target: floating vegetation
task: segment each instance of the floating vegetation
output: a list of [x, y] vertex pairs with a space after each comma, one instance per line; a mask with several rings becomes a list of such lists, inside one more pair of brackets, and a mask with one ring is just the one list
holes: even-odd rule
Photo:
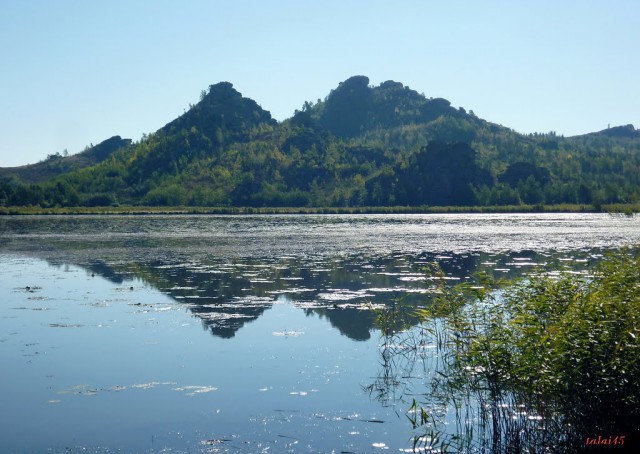
[[151, 389], [156, 387], [160, 385], [174, 385], [176, 384], [172, 382], [168, 382], [162, 383], [153, 381], [153, 382], [142, 383], [140, 384], [135, 384], [130, 386], [131, 388], [140, 389]]
[[[507, 266], [524, 267], [522, 266], [537, 267], [542, 267], [547, 265], [546, 263], [542, 263], [526, 261], [519, 261], [521, 262], [516, 262], [506, 263]], [[513, 259], [516, 260], [518, 259]]]
[[27, 298], [29, 299], [27, 300], [36, 301], [43, 301], [50, 300], [50, 298], [45, 296], [32, 296]]
[[126, 390], [126, 387], [124, 386], [117, 385], [106, 389], [109, 391], [113, 391], [117, 392], [121, 391]]
[[251, 319], [256, 317], [251, 315], [239, 313], [212, 312], [201, 312], [196, 315], [200, 318], [207, 321], [214, 321], [218, 322], [227, 320], [238, 319]]
[[134, 312], [137, 313], [141, 313], [160, 312], [164, 312], [178, 309], [175, 305], [162, 303], [160, 304], [153, 304], [141, 303], [137, 303], [129, 303], [129, 306], [133, 306], [139, 309]]
[[314, 292], [317, 290], [310, 288], [295, 287], [293, 288], [285, 289], [270, 291], [265, 292], [268, 294], [280, 295], [281, 294], [290, 294], [305, 293]]
[[425, 280], [425, 277], [423, 276], [402, 276], [397, 279], [404, 282], [421, 282]]
[[23, 307], [14, 307], [10, 309], [15, 310], [22, 310], [41, 311], [49, 311], [54, 309], [47, 307], [27, 307], [21, 306]]
[[217, 387], [209, 386], [200, 386], [190, 385], [181, 387], [173, 388], [174, 391], [185, 392], [185, 395], [190, 396], [194, 396], [198, 394], [203, 394], [219, 390]]
[[202, 440], [199, 444], [206, 446], [212, 446], [229, 442], [234, 440], [230, 439], [223, 438], [221, 439], [212, 439]]
[[343, 289], [328, 289], [328, 292], [319, 293], [317, 296], [321, 299], [331, 301], [344, 301], [361, 298], [373, 297], [374, 295], [366, 292], [366, 290], [358, 290], [354, 291]]
[[232, 302], [236, 308], [238, 304], [246, 307], [259, 307], [270, 306], [274, 303], [274, 299], [269, 297], [247, 296], [249, 297], [233, 297]]
[[399, 277], [414, 277], [418, 278], [425, 279], [425, 275], [422, 273], [399, 272], [391, 272], [387, 271], [385, 272], [381, 272], [375, 273], [382, 276]]
[[283, 331], [280, 331], [271, 333], [275, 336], [292, 337], [296, 337], [304, 334], [304, 332], [300, 331], [292, 331], [287, 330]]
[[329, 303], [321, 301], [302, 301], [300, 302], [295, 302], [294, 306], [301, 309], [310, 310], [314, 309], [333, 310], [355, 309], [361, 311], [376, 311], [385, 309], [387, 305], [383, 303], [376, 303], [374, 304], [369, 302], [357, 303], [345, 303], [341, 302]]
[[[359, 414], [353, 414], [346, 416], [329, 416], [325, 414], [315, 413], [314, 417], [318, 419], [323, 419], [333, 421], [352, 421], [365, 423], [372, 424], [383, 424], [386, 422], [380, 419], [374, 418], [364, 418]], [[360, 432], [349, 433], [352, 435], [356, 435]], [[316, 392], [313, 389], [312, 392]]]
[[57, 323], [52, 323], [47, 326], [54, 328], [79, 328], [84, 326], [85, 325], [79, 324], [75, 324]]
[[390, 293], [395, 292], [402, 293], [413, 290], [408, 288], [402, 287], [389, 287], [381, 288], [375, 287], [377, 288], [367, 288], [366, 290], [367, 292], [380, 293]]
[[97, 394], [99, 389], [95, 387], [90, 387], [92, 386], [84, 384], [82, 385], [77, 385], [65, 390], [58, 391], [57, 394], [69, 394], [73, 395], [94, 396]]
[[307, 396], [309, 394], [305, 391], [294, 391], [289, 393], [291, 395]]
[[100, 393], [105, 392], [122, 392], [128, 390], [149, 390], [161, 386], [173, 386], [172, 391], [182, 392], [187, 396], [193, 396], [213, 392], [219, 389], [213, 386], [190, 385], [178, 386], [176, 382], [164, 382], [150, 381], [152, 382], [140, 383], [127, 386], [117, 385], [106, 387], [99, 387], [87, 385], [77, 385], [65, 390], [58, 391], [57, 394], [62, 394], [88, 396], [95, 396]]

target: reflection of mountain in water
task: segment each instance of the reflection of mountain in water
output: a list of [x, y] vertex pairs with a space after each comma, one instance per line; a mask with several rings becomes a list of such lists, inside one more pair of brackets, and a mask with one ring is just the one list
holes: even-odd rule
[[321, 318], [326, 318], [341, 334], [345, 335], [354, 340], [361, 341], [368, 340], [371, 336], [371, 331], [374, 325], [375, 319], [375, 314], [370, 310], [348, 307], [342, 307], [335, 306], [313, 309], [304, 309], [307, 314], [315, 313]]
[[273, 259], [247, 259], [230, 262], [213, 259], [206, 261], [153, 260], [148, 262], [132, 262], [125, 264], [109, 264], [95, 261], [88, 267], [91, 271], [119, 284], [129, 277], [141, 279], [187, 307], [215, 337], [230, 338], [246, 324], [258, 318], [279, 299], [283, 299], [305, 310], [307, 314], [315, 314], [328, 321], [343, 334], [355, 340], [368, 340], [375, 325], [375, 314], [369, 309], [374, 306], [398, 302], [411, 306], [427, 304], [433, 282], [426, 274], [427, 265], [437, 262], [451, 284], [463, 281], [481, 269], [500, 277], [513, 277], [531, 271], [537, 263], [548, 265], [555, 261], [558, 267], [563, 266], [562, 257], [550, 254], [542, 255], [527, 251], [516, 254], [500, 254], [471, 253], [460, 255], [446, 255], [422, 254], [418, 256], [394, 255], [373, 258], [362, 256], [344, 257], [327, 261], [317, 261], [292, 257]]
[[266, 309], [270, 308], [274, 301], [269, 298], [239, 298], [227, 303], [198, 304], [200, 303], [189, 304], [189, 308], [192, 313], [202, 319], [203, 325], [210, 330], [212, 334], [223, 338], [230, 338], [234, 337], [236, 332], [245, 324], [259, 318]]

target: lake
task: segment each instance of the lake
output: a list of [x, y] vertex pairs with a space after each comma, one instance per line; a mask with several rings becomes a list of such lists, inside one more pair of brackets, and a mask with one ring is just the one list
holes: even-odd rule
[[431, 263], [438, 262], [450, 283], [461, 282], [480, 270], [507, 279], [551, 269], [583, 274], [609, 250], [640, 244], [640, 216], [547, 214], [437, 215], [86, 216], [0, 217], [0, 400], [0, 452], [411, 452], [413, 434], [405, 414], [428, 374], [405, 377], [411, 387], [396, 387], [382, 397], [370, 390], [384, 372], [380, 353], [381, 335], [375, 323], [376, 310], [399, 301], [416, 306], [427, 304], [434, 286], [425, 269]]

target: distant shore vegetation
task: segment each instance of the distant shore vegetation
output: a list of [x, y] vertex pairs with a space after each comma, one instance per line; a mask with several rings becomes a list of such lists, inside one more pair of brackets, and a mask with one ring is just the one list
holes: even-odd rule
[[179, 215], [192, 214], [229, 215], [314, 214], [440, 214], [537, 213], [604, 213], [633, 215], [640, 212], [640, 204], [615, 204], [596, 207], [591, 205], [563, 204], [546, 206], [536, 205], [483, 206], [450, 206], [432, 207], [428, 206], [408, 207], [404, 206], [390, 207], [203, 207], [169, 206], [164, 207], [150, 206], [75, 207], [55, 207], [43, 208], [38, 206], [8, 207], [0, 207], [0, 215]]

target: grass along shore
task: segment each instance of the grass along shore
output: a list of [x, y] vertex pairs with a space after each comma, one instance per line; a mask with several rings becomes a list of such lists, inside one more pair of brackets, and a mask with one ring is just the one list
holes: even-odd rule
[[56, 207], [44, 208], [37, 206], [18, 206], [0, 207], [0, 215], [169, 215], [192, 214], [241, 215], [252, 214], [436, 214], [459, 213], [527, 213], [545, 212], [554, 213], [596, 213], [600, 212], [611, 213], [634, 214], [640, 212], [640, 204], [615, 204], [598, 206], [573, 204], [562, 204], [560, 205], [520, 205], [498, 206], [428, 206], [362, 207], [201, 207], [179, 206], [130, 206], [88, 207]]

